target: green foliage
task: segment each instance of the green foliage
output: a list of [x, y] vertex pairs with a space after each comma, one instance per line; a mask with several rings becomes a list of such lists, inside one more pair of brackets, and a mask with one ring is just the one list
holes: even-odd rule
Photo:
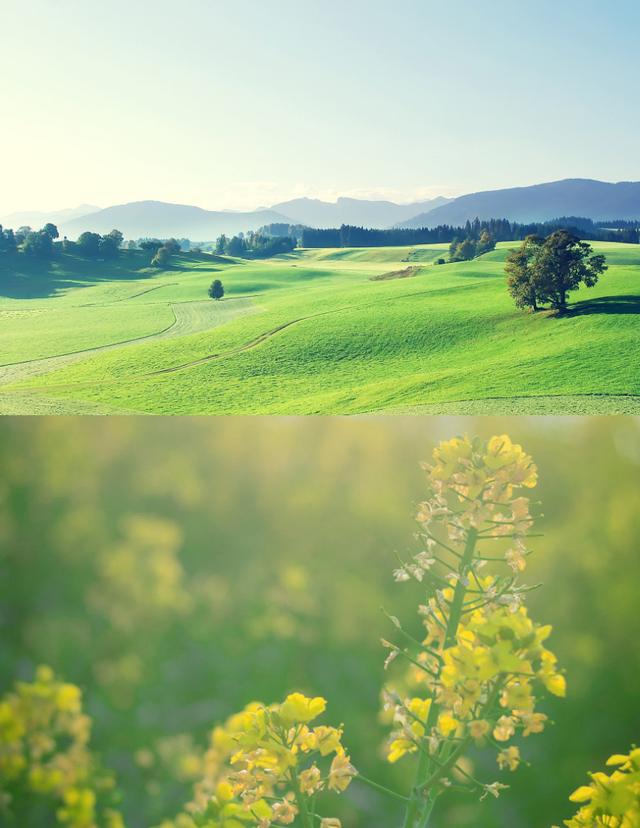
[[163, 242], [159, 242], [159, 240], [144, 240], [140, 245], [142, 249], [153, 250], [154, 254], [151, 260], [151, 265], [160, 268], [168, 268], [172, 256], [180, 252], [181, 248], [179, 243], [175, 239], [171, 238]]
[[208, 291], [208, 295], [215, 300], [220, 300], [224, 295], [224, 288], [222, 283], [220, 279], [215, 279], [211, 284]]
[[53, 253], [53, 243], [51, 235], [44, 230], [29, 232], [22, 243], [21, 248], [22, 252], [28, 255], [32, 255], [40, 258], [47, 259], [51, 257]]
[[215, 252], [220, 255], [247, 258], [268, 258], [293, 251], [297, 243], [296, 238], [287, 236], [276, 236], [259, 232], [250, 231], [246, 234], [241, 234], [228, 238], [223, 234], [216, 240]]
[[462, 242], [455, 238], [449, 247], [450, 261], [454, 262], [469, 261], [495, 249], [496, 244], [494, 239], [487, 229], [483, 229], [478, 238], [471, 236], [467, 236]]
[[12, 229], [3, 229], [1, 224], [0, 226], [0, 253], [14, 253], [17, 247], [14, 233]]
[[605, 255], [593, 253], [592, 246], [566, 231], [557, 230], [545, 239], [534, 235], [527, 237], [519, 249], [511, 251], [505, 265], [508, 289], [517, 307], [529, 307], [537, 311], [540, 302], [547, 302], [561, 314], [567, 310], [567, 293], [578, 289], [581, 284], [592, 288], [598, 281], [598, 277], [608, 269], [605, 263]]
[[512, 250], [507, 257], [505, 265], [508, 289], [517, 307], [522, 308], [529, 308], [534, 311], [538, 311], [538, 290], [536, 284], [536, 272], [534, 265], [538, 252], [544, 241], [540, 236], [532, 235], [526, 238], [519, 249]]
[[166, 268], [169, 264], [171, 257], [171, 249], [164, 245], [157, 249], [151, 261], [152, 266], [160, 268]]
[[57, 228], [54, 224], [50, 223], [46, 223], [42, 229], [53, 241], [59, 237], [59, 233]]
[[534, 265], [536, 289], [542, 300], [550, 302], [552, 307], [563, 313], [567, 307], [567, 293], [578, 289], [581, 284], [592, 288], [598, 281], [598, 277], [607, 270], [604, 255], [593, 253], [591, 245], [581, 241], [575, 236], [565, 231], [558, 230], [549, 236], [539, 250], [534, 260]]

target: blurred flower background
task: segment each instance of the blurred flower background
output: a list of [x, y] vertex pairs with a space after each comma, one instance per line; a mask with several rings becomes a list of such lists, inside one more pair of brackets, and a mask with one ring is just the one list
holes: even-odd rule
[[[345, 725], [344, 742], [355, 766], [392, 788], [411, 784], [411, 764], [390, 766], [383, 759], [384, 726], [379, 719], [379, 691], [385, 679], [380, 637], [390, 635], [389, 623], [380, 609], [412, 615], [420, 599], [420, 584], [394, 584], [395, 553], [414, 547], [415, 507], [425, 494], [419, 461], [429, 458], [435, 441], [465, 432], [484, 436], [506, 432], [532, 455], [540, 470], [538, 519], [526, 581], [545, 583], [529, 597], [532, 614], [553, 624], [553, 649], [567, 670], [568, 696], [544, 707], [555, 724], [524, 745], [523, 758], [532, 763], [501, 780], [511, 786], [499, 799], [482, 803], [455, 792], [443, 799], [434, 823], [441, 828], [544, 828], [572, 814], [567, 795], [621, 746], [639, 740], [640, 606], [640, 421], [632, 418], [383, 418], [108, 418], [4, 418], [0, 425], [0, 694], [7, 692], [16, 679], [31, 680], [38, 664], [49, 664], [62, 679], [82, 687], [84, 708], [93, 720], [92, 747], [116, 776], [127, 826], [141, 828], [160, 825], [183, 809], [206, 770], [206, 750], [213, 725], [252, 700], [276, 701], [293, 689], [328, 698], [333, 718]], [[338, 805], [345, 828], [389, 828], [400, 822], [398, 804], [354, 781]], [[493, 757], [477, 757], [487, 775], [495, 775]]]

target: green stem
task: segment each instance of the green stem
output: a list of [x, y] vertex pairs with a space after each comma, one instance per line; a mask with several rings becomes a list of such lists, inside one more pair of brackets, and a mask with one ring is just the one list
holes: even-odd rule
[[297, 775], [293, 769], [291, 769], [290, 774], [291, 781], [299, 811], [303, 828], [313, 828], [313, 820], [308, 811], [305, 798], [301, 791]]
[[[435, 797], [430, 795], [428, 799], [424, 799], [423, 792], [425, 784], [429, 779], [430, 769], [430, 759], [427, 753], [421, 751], [410, 801], [406, 810], [403, 828], [426, 828], [435, 803]], [[458, 571], [460, 577], [457, 581], [446, 627], [444, 647], [455, 645], [458, 628], [461, 619], [466, 587], [464, 583], [466, 572], [473, 559], [478, 533], [476, 529], [469, 528], [464, 550], [460, 560]], [[429, 733], [437, 721], [439, 710], [438, 706], [435, 702], [431, 705], [424, 732]]]
[[410, 800], [406, 797], [367, 778], [360, 773], [355, 778], [365, 783], [371, 787], [387, 795], [400, 800], [406, 803]]

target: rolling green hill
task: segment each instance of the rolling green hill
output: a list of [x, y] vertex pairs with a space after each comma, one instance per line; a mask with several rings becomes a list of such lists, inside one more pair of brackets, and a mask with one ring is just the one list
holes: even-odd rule
[[[0, 258], [0, 413], [314, 414], [357, 413], [640, 413], [640, 246], [601, 243], [593, 246], [608, 257], [609, 270], [595, 289], [576, 292], [570, 314], [562, 318], [516, 311], [506, 291], [503, 265], [510, 243], [472, 262], [435, 266], [445, 246], [297, 251], [289, 255], [258, 262], [195, 254], [178, 255], [166, 271], [149, 268], [147, 254], [124, 255], [116, 262], [90, 262], [60, 253], [48, 267], [22, 256]], [[212, 278], [221, 278], [227, 294], [220, 303], [208, 299], [206, 292]]]

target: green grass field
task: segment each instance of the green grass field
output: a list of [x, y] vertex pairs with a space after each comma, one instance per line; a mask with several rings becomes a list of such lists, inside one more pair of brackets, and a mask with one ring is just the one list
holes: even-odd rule
[[[0, 259], [0, 413], [301, 414], [427, 413], [491, 414], [640, 413], [640, 246], [597, 243], [593, 248], [605, 254], [610, 268], [596, 288], [572, 294], [571, 312], [563, 318], [517, 311], [506, 291], [503, 265], [510, 243], [472, 262], [435, 266], [445, 246], [300, 251], [260, 263], [200, 254], [179, 255], [165, 272], [149, 268], [147, 254], [124, 255], [115, 263], [89, 262], [60, 253], [47, 268], [21, 255]], [[227, 294], [220, 303], [208, 299], [206, 292], [212, 278], [221, 278]]]

